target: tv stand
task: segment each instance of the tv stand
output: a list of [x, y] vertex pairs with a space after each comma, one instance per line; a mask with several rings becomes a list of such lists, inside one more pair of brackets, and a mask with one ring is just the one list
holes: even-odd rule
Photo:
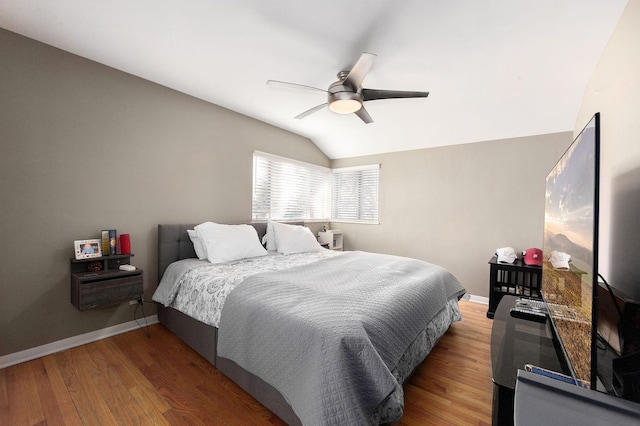
[[529, 364], [566, 374], [567, 370], [563, 367], [558, 358], [554, 344], [550, 321], [538, 322], [511, 316], [510, 311], [515, 305], [519, 297], [504, 294], [494, 314], [491, 338], [491, 355], [493, 384], [494, 382], [492, 424], [501, 426], [513, 424], [515, 387], [517, 382], [518, 370], [524, 369], [525, 365]]

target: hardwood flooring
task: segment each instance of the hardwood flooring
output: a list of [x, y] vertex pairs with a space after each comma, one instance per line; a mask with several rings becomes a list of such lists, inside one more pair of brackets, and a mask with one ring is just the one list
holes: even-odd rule
[[[0, 425], [183, 425], [280, 425], [284, 423], [161, 325], [150, 326], [150, 339], [140, 329], [0, 370]], [[490, 340], [491, 320], [486, 319], [486, 305], [460, 301], [464, 320], [453, 325], [405, 385], [405, 413], [399, 425], [489, 425], [491, 421], [492, 388], [490, 358]]]

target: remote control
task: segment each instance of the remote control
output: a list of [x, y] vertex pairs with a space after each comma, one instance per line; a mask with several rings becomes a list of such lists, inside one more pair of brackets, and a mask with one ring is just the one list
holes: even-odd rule
[[546, 322], [547, 318], [546, 314], [542, 313], [542, 312], [519, 308], [510, 308], [510, 314], [512, 317], [544, 323]]
[[528, 298], [522, 298], [522, 297], [516, 301], [515, 307], [527, 309], [532, 310], [542, 311], [544, 313], [546, 310], [545, 302], [541, 300], [534, 299]]

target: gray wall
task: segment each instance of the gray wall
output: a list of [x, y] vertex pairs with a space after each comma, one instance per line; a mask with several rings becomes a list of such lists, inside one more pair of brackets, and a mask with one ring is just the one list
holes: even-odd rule
[[[252, 151], [256, 149], [328, 166], [328, 158], [309, 140], [244, 116], [0, 29], [0, 228], [0, 356], [132, 320], [134, 308], [126, 304], [113, 308], [80, 312], [70, 304], [69, 265], [75, 239], [98, 238], [101, 229], [113, 228], [131, 234], [134, 264], [144, 270], [145, 298], [150, 299], [157, 279], [156, 224], [212, 220], [231, 223], [251, 220]], [[155, 313], [150, 303], [145, 309], [147, 314]]]
[[333, 167], [380, 163], [379, 215], [380, 225], [333, 223], [332, 227], [344, 230], [344, 243], [347, 250], [358, 249], [413, 257], [444, 266], [458, 278], [470, 294], [488, 297], [489, 260], [497, 248], [509, 245], [519, 251], [532, 247], [542, 248], [545, 177], [572, 140], [571, 132], [528, 137], [337, 160], [332, 161]]
[[630, 0], [588, 84], [576, 122], [575, 133], [579, 132], [595, 112], [601, 112], [601, 183], [599, 265], [602, 274], [608, 282], [640, 302], [640, 271], [638, 264], [640, 233], [640, 0]]

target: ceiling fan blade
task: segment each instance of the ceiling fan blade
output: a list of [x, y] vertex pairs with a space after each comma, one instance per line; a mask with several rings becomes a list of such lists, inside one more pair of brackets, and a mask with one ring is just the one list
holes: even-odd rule
[[415, 98], [428, 97], [429, 93], [430, 92], [412, 91], [380, 90], [374, 89], [362, 89], [363, 100], [366, 101], [383, 99], [406, 98]]
[[367, 74], [373, 65], [377, 56], [377, 55], [368, 52], [364, 52], [360, 57], [349, 73], [345, 79], [345, 83], [349, 84], [354, 90], [358, 90]]
[[364, 123], [369, 124], [373, 122], [372, 118], [366, 110], [364, 106], [362, 106], [359, 110], [354, 113], [355, 114], [361, 119]]
[[287, 82], [275, 80], [267, 80], [267, 85], [278, 86], [287, 88], [300, 89], [316, 91], [318, 91], [326, 94], [328, 92], [325, 90], [310, 86]]
[[300, 114], [295, 117], [297, 119], [302, 119], [322, 109], [328, 105], [329, 104], [325, 103], [316, 106]]

